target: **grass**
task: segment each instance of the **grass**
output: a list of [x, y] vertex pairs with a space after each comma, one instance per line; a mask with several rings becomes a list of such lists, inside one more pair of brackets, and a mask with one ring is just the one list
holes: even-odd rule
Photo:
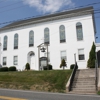
[[97, 94], [100, 95], [100, 91], [98, 91]]
[[65, 87], [68, 80], [71, 74], [72, 70], [53, 70], [51, 71], [31, 71], [15, 72], [0, 72], [0, 88], [7, 88], [16, 89], [31, 90], [42, 91], [57, 92], [65, 92], [66, 87], [65, 89]]

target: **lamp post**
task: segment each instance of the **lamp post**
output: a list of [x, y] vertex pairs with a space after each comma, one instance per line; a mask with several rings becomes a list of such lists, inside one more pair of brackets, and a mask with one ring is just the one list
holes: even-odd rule
[[97, 87], [98, 81], [98, 63], [97, 50], [97, 46], [96, 44], [96, 49], [95, 56], [96, 60], [95, 58], [95, 78], [96, 90], [98, 90], [98, 85]]
[[40, 47], [38, 47], [38, 57], [39, 69], [40, 71], [40, 58], [39, 60], [40, 56]]
[[[1, 42], [0, 45], [0, 67], [2, 67], [1, 64]], [[1, 41], [1, 40], [0, 39], [0, 41]]]
[[48, 62], [48, 43], [47, 46], [47, 68], [49, 71]]

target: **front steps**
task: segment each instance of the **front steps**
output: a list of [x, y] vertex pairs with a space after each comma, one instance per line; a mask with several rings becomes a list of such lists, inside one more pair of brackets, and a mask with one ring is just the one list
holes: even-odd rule
[[76, 73], [73, 84], [72, 83], [72, 88], [70, 92], [71, 93], [85, 94], [95, 94], [96, 93], [95, 80], [95, 69], [85, 69], [83, 70], [77, 70]]

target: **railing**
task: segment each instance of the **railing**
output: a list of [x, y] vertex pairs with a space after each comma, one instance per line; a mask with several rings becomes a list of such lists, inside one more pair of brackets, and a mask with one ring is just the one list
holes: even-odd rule
[[95, 60], [95, 80], [96, 90], [98, 90], [98, 62], [99, 61]]
[[77, 61], [73, 70], [72, 75], [70, 81], [69, 87], [69, 91], [71, 91], [72, 86], [76, 72], [78, 68], [77, 63]]

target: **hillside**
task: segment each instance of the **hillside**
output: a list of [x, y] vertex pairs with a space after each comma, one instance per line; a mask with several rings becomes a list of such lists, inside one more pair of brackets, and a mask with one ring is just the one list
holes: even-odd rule
[[31, 71], [15, 72], [0, 72], [0, 88], [5, 88], [16, 89], [27, 90], [42, 91], [57, 92], [65, 92], [65, 87], [68, 80], [70, 76], [72, 71], [70, 70], [54, 70], [50, 71]]

